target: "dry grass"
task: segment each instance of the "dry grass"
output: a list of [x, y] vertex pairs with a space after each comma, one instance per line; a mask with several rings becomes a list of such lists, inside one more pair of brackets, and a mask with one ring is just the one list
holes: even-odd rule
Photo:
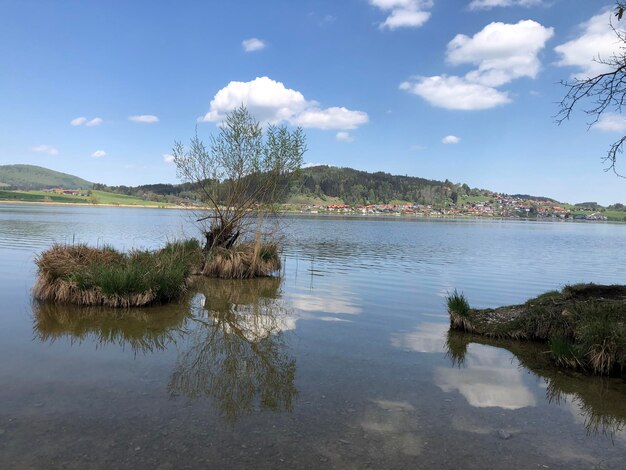
[[200, 250], [198, 242], [193, 240], [167, 244], [163, 249], [155, 251], [133, 251], [129, 253], [121, 253], [109, 247], [93, 248], [83, 245], [56, 245], [37, 256], [38, 278], [33, 290], [35, 299], [89, 306], [102, 306], [120, 308], [137, 307], [170, 301], [179, 298], [186, 289], [190, 275], [200, 261]]
[[244, 243], [228, 249], [224, 248], [215, 248], [208, 253], [206, 261], [202, 270], [202, 275], [224, 279], [245, 279], [270, 276], [280, 270], [282, 265], [279, 254], [278, 248], [276, 244], [248, 243]]

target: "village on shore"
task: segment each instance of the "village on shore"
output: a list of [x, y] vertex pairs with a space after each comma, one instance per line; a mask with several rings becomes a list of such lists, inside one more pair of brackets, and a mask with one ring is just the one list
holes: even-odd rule
[[[318, 203], [284, 204], [283, 211], [314, 214], [381, 215], [428, 217], [479, 217], [569, 220], [606, 221], [626, 221], [626, 207], [613, 207], [605, 208], [594, 202], [582, 203], [572, 205], [545, 198], [517, 196], [498, 193], [486, 193], [485, 195], [465, 200], [450, 201], [438, 204], [417, 204], [409, 202], [396, 201], [385, 204], [346, 204], [336, 200], [332, 203], [316, 202]], [[55, 188], [43, 190], [43, 192], [64, 196], [74, 196], [89, 198], [85, 203], [111, 205], [126, 205], [121, 201], [108, 204], [104, 201], [94, 202], [106, 193], [98, 192], [98, 197], [91, 191]], [[186, 198], [172, 197], [157, 207], [195, 209], [203, 207], [201, 203]], [[143, 206], [142, 201], [138, 199], [131, 202], [131, 206]], [[157, 203], [147, 199], [143, 201], [151, 207]]]
[[429, 217], [456, 216], [487, 217], [518, 218], [540, 218], [570, 220], [582, 220], [605, 221], [610, 219], [599, 210], [595, 203], [585, 203], [574, 206], [563, 204], [547, 199], [526, 199], [519, 197], [493, 193], [484, 201], [450, 203], [444, 206], [438, 205], [423, 205], [411, 203], [387, 204], [358, 204], [354, 205], [344, 204], [301, 204], [295, 207], [291, 205], [291, 209], [304, 213], [336, 213], [370, 215], [396, 215]]

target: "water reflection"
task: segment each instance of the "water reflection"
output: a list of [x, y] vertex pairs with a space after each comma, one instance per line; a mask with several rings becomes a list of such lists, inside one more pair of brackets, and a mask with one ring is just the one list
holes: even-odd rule
[[592, 377], [572, 372], [565, 372], [555, 368], [541, 346], [530, 342], [517, 342], [491, 339], [468, 334], [450, 331], [446, 340], [447, 354], [453, 364], [458, 367], [455, 372], [465, 375], [464, 371], [476, 370], [475, 363], [476, 350], [483, 348], [511, 352], [522, 367], [531, 371], [545, 381], [547, 402], [566, 406], [578, 421], [583, 423], [589, 434], [603, 434], [611, 437], [626, 440], [626, 404], [623, 399], [626, 388], [626, 384], [623, 380], [603, 377]]
[[200, 280], [196, 282], [189, 296], [180, 304], [145, 309], [119, 310], [95, 307], [80, 307], [39, 302], [33, 303], [33, 323], [35, 338], [43, 342], [54, 342], [63, 338], [73, 343], [93, 342], [98, 346], [115, 345], [145, 354], [175, 347], [178, 351], [178, 357], [167, 387], [171, 396], [182, 395], [190, 399], [209, 398], [222, 417], [232, 422], [257, 408], [278, 411], [291, 411], [297, 392], [294, 382], [296, 363], [289, 353], [284, 333], [295, 328], [295, 319], [282, 301], [279, 279], [267, 278], [246, 281]]
[[170, 344], [174, 343], [185, 331], [184, 327], [188, 319], [188, 312], [183, 308], [166, 308], [122, 310], [99, 307], [81, 307], [34, 300], [33, 305], [33, 323], [35, 338], [42, 342], [54, 342], [61, 339], [67, 339], [71, 344], [89, 341], [101, 346], [108, 345], [117, 345], [123, 348], [130, 347], [133, 352], [149, 353], [164, 349]]
[[537, 405], [534, 394], [524, 383], [525, 372], [520, 368], [512, 365], [510, 356], [507, 352], [500, 349], [479, 345], [471, 345], [466, 356], [465, 368], [438, 368], [435, 373], [435, 384], [445, 392], [458, 391], [472, 406], [481, 408], [486, 407], [497, 407], [510, 410], [514, 410]]
[[214, 400], [224, 418], [232, 422], [253, 411], [257, 402], [261, 409], [291, 411], [297, 392], [294, 384], [296, 361], [289, 355], [283, 334], [285, 330], [293, 329], [295, 322], [281, 301], [279, 292], [280, 280], [268, 278], [246, 281], [205, 280], [198, 287], [198, 293], [192, 301], [192, 321], [198, 326], [190, 332], [188, 349], [180, 354], [168, 387], [171, 394], [183, 394], [191, 399], [206, 396]]

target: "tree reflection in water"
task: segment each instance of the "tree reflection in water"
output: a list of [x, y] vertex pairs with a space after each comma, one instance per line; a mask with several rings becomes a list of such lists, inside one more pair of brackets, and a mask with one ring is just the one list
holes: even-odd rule
[[197, 293], [192, 302], [192, 320], [196, 325], [189, 334], [189, 347], [180, 354], [169, 384], [170, 393], [184, 395], [190, 398], [208, 396], [218, 404], [222, 416], [231, 422], [253, 410], [257, 401], [262, 409], [291, 411], [297, 392], [294, 384], [296, 361], [288, 355], [283, 332], [295, 326], [280, 298], [280, 279], [263, 278], [242, 281], [204, 280], [197, 286]]
[[455, 367], [464, 367], [469, 344], [487, 345], [505, 349], [514, 354], [521, 365], [546, 381], [546, 397], [549, 403], [563, 404], [570, 403], [576, 408], [576, 415], [581, 417], [589, 434], [604, 434], [612, 439], [626, 431], [626, 403], [623, 399], [624, 387], [623, 382], [618, 379], [596, 376], [591, 376], [569, 371], [562, 371], [554, 366], [539, 343], [495, 339], [449, 330], [446, 342], [446, 354]]
[[280, 278], [261, 278], [242, 281], [199, 279], [192, 288], [188, 297], [183, 303], [143, 309], [124, 310], [93, 307], [81, 307], [40, 302], [33, 302], [33, 320], [35, 337], [42, 342], [53, 342], [62, 338], [69, 339], [70, 343], [92, 341], [99, 345], [114, 345], [131, 348], [133, 352], [147, 354], [176, 345], [179, 351], [176, 365], [168, 385], [170, 395], [182, 395], [192, 399], [209, 397], [224, 419], [233, 422], [257, 408], [279, 411], [291, 411], [298, 391], [294, 385], [296, 362], [289, 354], [284, 332], [295, 328], [295, 321], [281, 299]]

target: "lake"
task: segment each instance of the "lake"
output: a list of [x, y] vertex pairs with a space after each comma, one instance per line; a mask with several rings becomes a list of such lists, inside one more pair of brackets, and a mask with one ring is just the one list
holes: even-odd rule
[[0, 468], [497, 468], [626, 468], [626, 381], [556, 371], [547, 364], [541, 348], [529, 343], [492, 342], [449, 332], [444, 296], [454, 288], [464, 292], [473, 307], [490, 307], [523, 302], [532, 296], [575, 282], [624, 283], [626, 279], [626, 224], [570, 223], [518, 221], [290, 216], [284, 219], [284, 272], [282, 278], [241, 281], [202, 280], [179, 303], [126, 312], [35, 303], [29, 293], [35, 281], [34, 257], [53, 242], [107, 244], [126, 249], [156, 247], [177, 237], [198, 235], [190, 212], [174, 210], [28, 205], [0, 205], [0, 416]]

